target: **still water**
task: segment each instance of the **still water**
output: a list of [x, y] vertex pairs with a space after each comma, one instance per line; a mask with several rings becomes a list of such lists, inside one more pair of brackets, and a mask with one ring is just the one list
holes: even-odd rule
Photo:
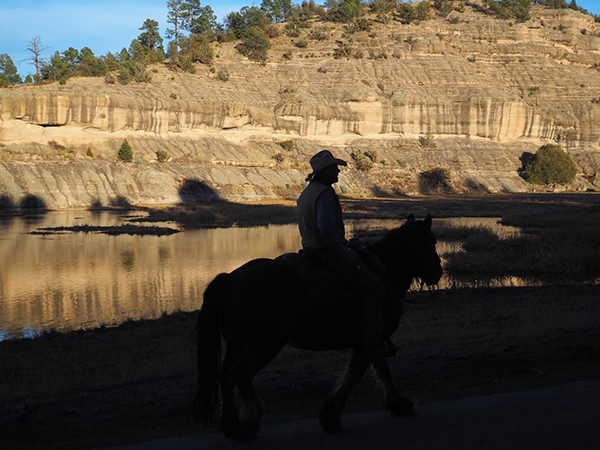
[[[62, 330], [93, 328], [104, 324], [115, 325], [128, 319], [151, 318], [178, 310], [189, 311], [199, 309], [205, 287], [216, 274], [230, 271], [251, 259], [261, 257], [274, 257], [285, 252], [296, 251], [301, 247], [299, 234], [295, 225], [285, 225], [245, 228], [187, 230], [170, 236], [112, 236], [88, 233], [69, 233], [46, 236], [28, 234], [37, 228], [80, 225], [115, 226], [125, 223], [132, 213], [76, 211], [60, 211], [36, 216], [0, 217], [0, 339], [32, 337], [41, 330], [53, 329]], [[360, 222], [360, 228], [392, 228], [400, 222]], [[476, 219], [478, 224], [486, 220], [491, 224], [497, 223], [497, 219]], [[444, 243], [440, 243], [439, 253], [445, 252]], [[355, 227], [351, 224], [348, 231], [350, 236]]]

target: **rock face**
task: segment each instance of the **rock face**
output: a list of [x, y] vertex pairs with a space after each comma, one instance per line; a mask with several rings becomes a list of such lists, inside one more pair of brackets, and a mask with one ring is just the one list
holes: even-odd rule
[[[483, 15], [465, 7], [465, 12], [451, 12], [459, 21], [439, 18], [414, 25], [374, 24], [373, 31], [352, 34], [350, 58], [333, 58], [344, 29], [339, 25], [315, 23], [328, 28], [326, 41], [311, 41], [305, 49], [296, 48], [289, 37], [274, 38], [266, 66], [250, 62], [233, 50], [235, 43], [216, 45], [215, 68], [229, 71], [229, 81], [221, 81], [205, 66], [199, 66], [196, 74], [174, 73], [159, 65], [152, 69], [152, 83], [110, 86], [101, 79], [69, 79], [66, 85], [24, 86], [0, 91], [0, 193], [15, 203], [28, 194], [39, 196], [51, 207], [63, 208], [125, 199], [132, 203], [168, 203], [182, 201], [180, 191], [187, 182], [201, 183], [215, 195], [234, 200], [296, 195], [309, 168], [306, 162], [311, 154], [325, 147], [352, 161], [371, 151], [376, 160], [371, 171], [347, 170], [340, 183], [345, 192], [355, 194], [409, 194], [427, 191], [420, 174], [436, 167], [448, 168], [452, 178], [445, 188], [454, 190], [523, 191], [533, 189], [517, 175], [524, 152], [534, 153], [541, 144], [557, 141], [573, 156], [581, 171], [574, 188], [583, 189], [597, 187], [600, 131], [600, 26], [589, 16], [570, 10], [535, 9], [527, 23], [512, 23]], [[116, 150], [125, 137], [132, 143], [137, 164], [116, 163]], [[155, 165], [157, 149], [168, 153], [169, 162]], [[281, 58], [285, 51], [292, 51], [292, 60]], [[294, 148], [278, 144], [292, 139]]]

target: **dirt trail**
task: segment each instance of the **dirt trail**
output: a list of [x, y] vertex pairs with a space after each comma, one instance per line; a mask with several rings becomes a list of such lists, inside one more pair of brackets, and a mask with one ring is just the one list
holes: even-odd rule
[[[0, 343], [0, 439], [2, 449], [83, 449], [140, 442], [172, 436], [194, 434], [198, 428], [188, 420], [188, 406], [194, 390], [194, 358], [189, 342], [195, 321], [195, 313], [180, 313], [157, 320], [127, 323], [117, 328], [49, 335], [35, 340], [8, 341]], [[600, 378], [600, 285], [442, 291], [435, 297], [409, 299], [402, 323], [394, 338], [399, 347], [399, 355], [391, 361], [396, 380], [404, 394], [416, 400], [417, 408], [444, 400], [563, 384], [571, 381]], [[344, 367], [347, 352], [315, 353], [286, 349], [257, 377], [257, 387], [267, 407], [267, 424], [316, 417], [321, 402]], [[370, 377], [366, 376], [350, 399], [347, 412], [380, 409], [381, 399]]]

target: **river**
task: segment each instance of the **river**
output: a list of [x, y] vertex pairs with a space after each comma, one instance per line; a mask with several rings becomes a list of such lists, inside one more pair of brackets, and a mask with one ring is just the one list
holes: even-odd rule
[[[39, 228], [80, 225], [117, 226], [127, 222], [132, 215], [139, 216], [141, 212], [89, 211], [58, 211], [37, 215], [0, 218], [0, 340], [35, 336], [42, 330], [52, 329], [62, 331], [93, 328], [103, 325], [116, 325], [129, 319], [152, 318], [179, 310], [190, 311], [199, 309], [205, 287], [218, 273], [231, 271], [248, 260], [261, 257], [272, 257], [299, 249], [301, 245], [296, 225], [280, 225], [259, 227], [186, 230], [169, 236], [113, 236], [89, 233], [68, 233], [45, 236], [29, 234]], [[399, 222], [362, 221], [359, 228], [391, 228]], [[477, 218], [476, 223], [496, 224], [498, 220]], [[453, 219], [451, 223], [466, 224], [470, 219]], [[440, 254], [449, 250], [440, 242]], [[348, 234], [360, 225], [350, 224]]]

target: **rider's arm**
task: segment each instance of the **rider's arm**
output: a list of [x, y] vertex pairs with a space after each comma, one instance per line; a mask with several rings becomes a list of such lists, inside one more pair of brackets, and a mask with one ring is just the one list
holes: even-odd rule
[[349, 249], [346, 245], [345, 238], [338, 235], [336, 228], [336, 221], [335, 212], [338, 200], [336, 195], [333, 190], [327, 189], [322, 192], [317, 199], [316, 206], [317, 226], [321, 234], [331, 250], [339, 256], [356, 264], [360, 264], [360, 260], [355, 252]]

